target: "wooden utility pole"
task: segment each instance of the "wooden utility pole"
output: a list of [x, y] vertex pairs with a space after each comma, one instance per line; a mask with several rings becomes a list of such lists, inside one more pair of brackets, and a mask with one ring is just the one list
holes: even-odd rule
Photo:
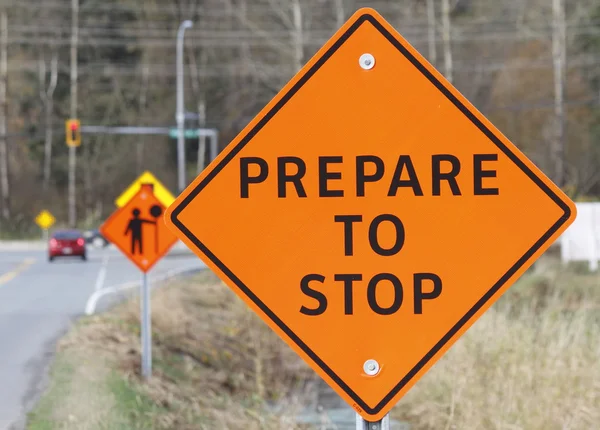
[[554, 105], [555, 117], [555, 132], [551, 150], [554, 166], [554, 182], [559, 186], [565, 185], [565, 124], [564, 101], [565, 72], [566, 58], [566, 40], [565, 17], [564, 5], [563, 0], [553, 0], [553, 21], [552, 44], [552, 52], [554, 68], [554, 77], [555, 101]]
[[335, 0], [335, 7], [336, 25], [338, 29], [344, 24], [345, 20], [345, 14], [343, 0]]
[[[70, 63], [70, 76], [71, 80], [70, 91], [71, 97], [70, 114], [73, 119], [77, 119], [77, 78], [78, 80], [77, 59], [78, 31], [79, 5], [79, 0], [72, 0], [72, 27], [71, 32]], [[69, 150], [69, 187], [68, 191], [69, 209], [69, 224], [72, 228], [76, 226], [76, 192], [75, 185], [76, 163], [76, 147], [70, 145]]]
[[8, 109], [7, 108], [7, 98], [8, 62], [7, 56], [8, 44], [8, 21], [6, 8], [3, 8], [0, 13], [0, 191], [2, 207], [2, 217], [7, 220], [10, 218], [10, 197], [8, 169], [7, 120]]
[[[199, 128], [206, 128], [206, 106], [207, 102], [206, 79], [204, 79], [201, 71], [205, 69], [208, 60], [207, 57], [207, 52], [206, 48], [202, 48], [200, 55], [200, 70], [196, 69], [197, 75], [196, 82], [198, 83], [199, 87], [197, 91], [198, 97], [198, 120]], [[207, 136], [201, 135], [198, 141], [197, 169], [197, 174], [199, 174], [205, 169], [205, 159], [206, 137]]]
[[[200, 137], [199, 135], [196, 173], [199, 174], [204, 170], [205, 166], [205, 156], [206, 140], [206, 136], [202, 135]], [[204, 128], [206, 124], [206, 103], [205, 96], [206, 92], [202, 89], [200, 91], [200, 97], [198, 101], [198, 120], [199, 128]]]
[[[198, 119], [198, 128], [204, 128], [206, 123], [206, 81], [202, 72], [206, 68], [207, 60], [207, 49], [201, 48], [200, 57], [198, 62], [194, 49], [190, 49], [189, 56], [190, 60], [189, 64], [190, 70], [191, 81], [194, 95], [197, 99]], [[201, 173], [205, 166], [205, 156], [206, 136], [200, 135], [198, 138], [196, 173]]]
[[442, 21], [443, 37], [444, 59], [444, 64], [445, 76], [448, 81], [452, 83], [453, 79], [453, 65], [452, 60], [451, 39], [450, 16], [450, 7], [449, 0], [442, 0]]
[[298, 71], [302, 66], [304, 62], [304, 45], [303, 22], [303, 12], [300, 0], [292, 0], [291, 6], [292, 6], [293, 25], [294, 61], [294, 73]]
[[[144, 59], [144, 63], [142, 66], [141, 87], [139, 101], [139, 114], [142, 118], [146, 112], [147, 102], [147, 98], [148, 86], [150, 67], [148, 63]], [[144, 139], [139, 139], [136, 145], [136, 172], [139, 176], [139, 174], [143, 173], [143, 169], [144, 149], [145, 144]]]
[[57, 85], [58, 71], [58, 52], [56, 47], [53, 47], [52, 57], [50, 63], [50, 79], [48, 85], [46, 82], [46, 73], [47, 75], [46, 63], [43, 52], [40, 56], [39, 65], [40, 97], [44, 105], [45, 115], [44, 165], [43, 180], [43, 188], [44, 192], [48, 192], [51, 173], [52, 148], [53, 140], [53, 133], [52, 122], [54, 106], [53, 101], [53, 96]]
[[435, 0], [427, 0], [426, 4], [427, 10], [428, 34], [428, 46], [429, 62], [435, 66], [437, 59], [436, 41], [435, 20]]

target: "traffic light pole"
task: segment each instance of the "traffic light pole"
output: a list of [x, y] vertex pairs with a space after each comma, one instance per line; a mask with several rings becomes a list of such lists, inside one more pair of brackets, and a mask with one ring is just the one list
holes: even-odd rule
[[[171, 136], [171, 128], [167, 127], [152, 127], [130, 126], [107, 126], [81, 125], [81, 134], [107, 134], [130, 135], [156, 135]], [[218, 140], [219, 134], [216, 129], [208, 128], [199, 128], [194, 129], [198, 137], [205, 137], [209, 139], [210, 143], [209, 147], [210, 155], [210, 162], [216, 158], [218, 150]]]
[[70, 145], [69, 150], [69, 182], [68, 186], [69, 218], [69, 224], [73, 229], [76, 225], [76, 203], [75, 182], [76, 160], [76, 148]]
[[[172, 129], [168, 127], [152, 127], [118, 126], [114, 127], [108, 126], [95, 126], [93, 125], [81, 126], [79, 120], [72, 118], [66, 122], [65, 134], [66, 132], [66, 142], [69, 147], [69, 224], [74, 227], [76, 222], [75, 203], [75, 155], [76, 147], [81, 144], [81, 134], [109, 134], [132, 135], [160, 135], [172, 137]], [[210, 143], [209, 148], [210, 162], [216, 158], [218, 150], [218, 132], [216, 129], [202, 128], [197, 128], [193, 130], [195, 136], [200, 137], [208, 138]]]
[[[71, 118], [77, 118], [77, 65], [78, 24], [79, 12], [79, 0], [72, 0], [72, 23], [70, 61], [71, 59], [71, 71], [70, 69], [71, 85], [70, 89], [71, 95], [71, 104], [70, 108]], [[75, 185], [76, 163], [76, 148], [70, 144], [69, 149], [69, 174], [68, 195], [69, 217], [69, 224], [73, 229], [76, 225], [76, 192]]]

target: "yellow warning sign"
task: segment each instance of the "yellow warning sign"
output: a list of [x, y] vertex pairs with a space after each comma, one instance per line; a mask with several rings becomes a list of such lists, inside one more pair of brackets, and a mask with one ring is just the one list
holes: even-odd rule
[[128, 203], [131, 198], [140, 190], [143, 183], [148, 183], [153, 184], [154, 194], [157, 199], [166, 207], [167, 207], [176, 199], [163, 184], [149, 171], [144, 171], [115, 201], [116, 207], [122, 207]]
[[45, 230], [51, 227], [55, 222], [55, 218], [50, 212], [46, 210], [43, 210], [36, 216], [35, 220], [36, 224], [41, 228]]

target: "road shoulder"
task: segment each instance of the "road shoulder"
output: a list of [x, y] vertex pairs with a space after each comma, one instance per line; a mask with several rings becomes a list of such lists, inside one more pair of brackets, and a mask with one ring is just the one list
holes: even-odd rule
[[[307, 402], [302, 393], [316, 381], [314, 373], [225, 286], [209, 270], [199, 274], [170, 282], [153, 292], [153, 377], [146, 382], [139, 376], [140, 358], [139, 335], [139, 300], [134, 297], [104, 313], [81, 318], [58, 344], [47, 388], [28, 418], [27, 430], [71, 429], [165, 429], [234, 428], [256, 429], [307, 428], [295, 424], [294, 414]], [[283, 404], [283, 412], [271, 413], [267, 406], [271, 403]], [[288, 397], [290, 393], [301, 397], [302, 401]]]

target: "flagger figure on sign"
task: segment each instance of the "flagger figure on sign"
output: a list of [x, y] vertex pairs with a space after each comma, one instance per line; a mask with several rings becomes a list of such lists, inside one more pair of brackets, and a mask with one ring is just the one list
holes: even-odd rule
[[124, 233], [125, 236], [131, 234], [131, 254], [136, 256], [136, 247], [137, 249], [137, 253], [144, 255], [143, 246], [143, 224], [151, 224], [155, 226], [155, 252], [158, 253], [158, 230], [156, 225], [158, 217], [162, 214], [162, 209], [159, 205], [155, 205], [150, 208], [150, 214], [155, 220], [140, 218], [141, 212], [139, 208], [134, 208], [132, 211], [132, 217], [130, 220]]

